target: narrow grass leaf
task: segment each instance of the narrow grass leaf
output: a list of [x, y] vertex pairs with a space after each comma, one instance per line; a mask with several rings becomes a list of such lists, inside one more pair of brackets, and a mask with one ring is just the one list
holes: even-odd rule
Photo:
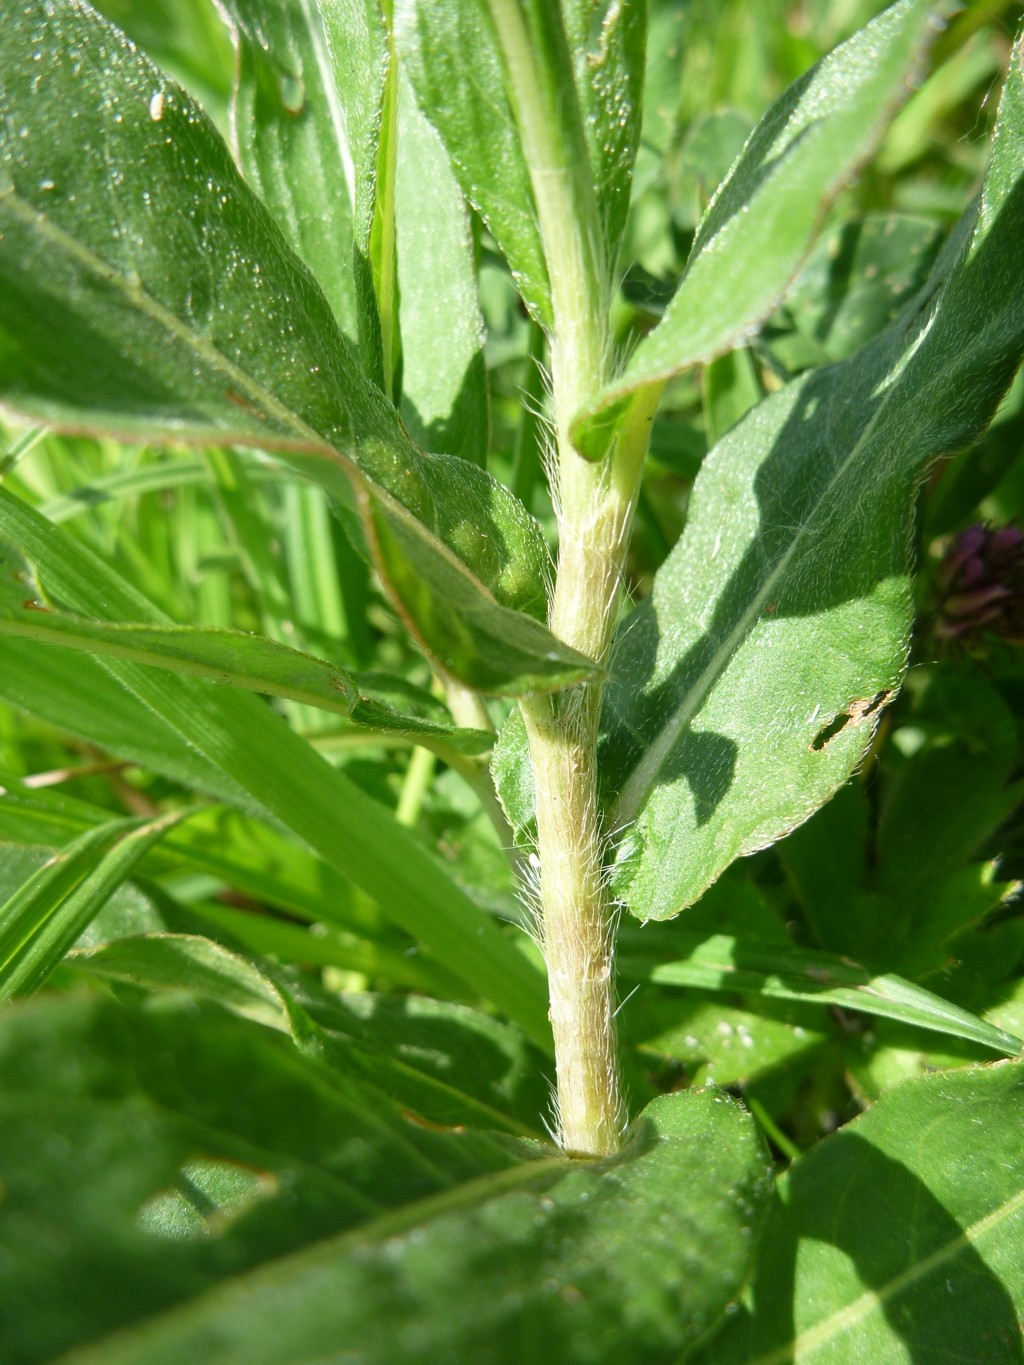
[[[255, 904], [286, 912], [287, 918], [233, 909], [220, 903], [188, 902], [187, 912], [214, 938], [222, 937], [285, 962], [334, 966], [401, 988], [456, 998], [475, 995], [466, 983], [422, 952], [409, 953], [409, 942], [374, 907], [355, 897], [351, 884], [299, 842], [227, 806], [191, 808], [187, 820], [169, 829], [163, 840], [147, 851], [137, 873], [150, 879], [195, 874], [221, 882], [226, 890], [249, 897]], [[59, 849], [72, 838], [109, 820], [109, 812], [57, 790], [28, 790], [11, 786], [0, 794], [0, 841], [41, 849]], [[175, 903], [174, 918], [181, 918]]]
[[147, 821], [136, 819], [115, 819], [83, 834], [51, 858], [0, 907], [0, 999], [38, 989], [146, 853], [181, 816], [174, 814]]
[[[493, 738], [488, 733], [458, 728], [430, 695], [399, 678], [379, 680], [384, 693], [375, 695], [374, 678], [356, 676], [324, 660], [300, 652], [265, 637], [219, 627], [155, 625], [94, 621], [69, 614], [51, 603], [30, 566], [13, 547], [0, 543], [0, 633], [89, 653], [133, 660], [250, 691], [285, 698], [342, 715], [353, 723], [404, 736], [422, 745], [438, 745], [450, 752], [477, 753], [489, 748]], [[391, 703], [403, 694], [410, 708], [404, 713]]]
[[[160, 493], [187, 486], [208, 485], [211, 481], [208, 464], [201, 458], [176, 455], [99, 476], [87, 483], [50, 497], [39, 505], [43, 515], [57, 524], [81, 516], [97, 507], [150, 493]], [[268, 462], [247, 466], [247, 478], [260, 484], [295, 478], [294, 474]]]
[[971, 1041], [1005, 1056], [1016, 1057], [1024, 1050], [1024, 1042], [937, 995], [895, 975], [873, 972], [843, 957], [792, 947], [763, 947], [726, 935], [696, 935], [679, 931], [680, 946], [690, 950], [685, 958], [669, 962], [623, 956], [616, 966], [623, 977], [676, 987], [750, 994], [855, 1010], [873, 1016], [886, 1018]]
[[82, 654], [57, 654], [30, 641], [0, 635], [0, 698], [15, 708], [114, 756], [165, 775], [202, 794], [252, 810], [253, 804], [239, 784], [193, 749], [182, 743], [180, 735], [110, 674], [97, 659]]
[[419, 952], [415, 953], [379, 940], [363, 928], [359, 932], [334, 927], [342, 917], [326, 915], [311, 929], [283, 918], [234, 909], [217, 902], [191, 901], [188, 907], [192, 928], [201, 929], [206, 937], [287, 964], [309, 967], [334, 967], [397, 990], [424, 992], [454, 1001], [473, 997], [466, 984]]
[[[412, 834], [396, 823], [394, 816], [321, 758], [265, 704], [241, 691], [224, 692], [198, 680], [124, 661], [109, 660], [104, 666], [177, 734], [245, 794], [244, 803], [292, 831], [338, 871], [376, 899], [383, 914], [423, 942], [443, 964], [500, 1007], [544, 1047], [550, 1038], [543, 978], [510, 938], [471, 901]], [[98, 558], [0, 489], [0, 536], [19, 545], [60, 600], [77, 613], [163, 623], [152, 605]], [[47, 665], [38, 649], [37, 672], [45, 672]]]

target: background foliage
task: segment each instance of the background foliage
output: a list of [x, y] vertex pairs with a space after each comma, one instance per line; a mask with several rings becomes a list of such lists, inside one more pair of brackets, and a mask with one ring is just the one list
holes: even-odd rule
[[[519, 924], [529, 867], [489, 789], [486, 726], [504, 727], [509, 700], [453, 716], [404, 625], [489, 693], [558, 684], [588, 671], [542, 629], [545, 542], [486, 477], [514, 490], [551, 540], [554, 519], [542, 467], [542, 264], [523, 258], [525, 309], [490, 233], [460, 206], [448, 162], [405, 87], [389, 92], [444, 227], [426, 242], [407, 213], [392, 301], [402, 348], [365, 301], [382, 298], [380, 226], [358, 196], [342, 229], [320, 216], [327, 164], [292, 69], [302, 29], [263, 42], [277, 6], [224, 4], [240, 31], [243, 89], [236, 130], [245, 177], [289, 223], [364, 371], [345, 375], [355, 413], [302, 409], [273, 457], [253, 452], [254, 402], [159, 352], [161, 392], [193, 390], [188, 449], [4, 426], [0, 507], [0, 983], [21, 1001], [0, 1019], [0, 1289], [7, 1360], [276, 1361], [327, 1358], [343, 1342], [369, 1360], [524, 1360], [928, 1360], [936, 1357], [1021, 1361], [1024, 1063], [1024, 1008], [1022, 714], [1024, 655], [1024, 387], [1018, 374], [984, 437], [931, 466], [915, 494], [914, 555], [914, 620], [909, 670], [853, 780], [775, 848], [737, 825], [752, 796], [741, 784], [686, 813], [707, 854], [684, 874], [623, 847], [616, 890], [656, 919], [694, 901], [678, 923], [621, 922], [619, 1022], [635, 1127], [623, 1156], [593, 1169], [565, 1161], [545, 1139], [551, 1068], [542, 968]], [[735, 424], [763, 398], [771, 415], [803, 393], [838, 410], [873, 389], [888, 327], [921, 287], [981, 180], [1020, 5], [975, 0], [937, 37], [921, 84], [893, 121], [868, 169], [839, 190], [784, 302], [747, 343], [672, 379], [655, 426], [628, 569], [631, 597], [651, 603], [620, 654], [604, 754], [609, 773], [629, 773], [628, 745], [645, 726], [630, 661], [662, 600], [651, 586], [685, 527], [698, 525], [700, 468], [743, 455]], [[616, 340], [631, 349], [663, 316], [710, 196], [772, 98], [883, 7], [867, 2], [658, 0], [651, 6], [645, 113], [628, 218], [610, 195], [606, 220], [625, 232]], [[229, 132], [234, 59], [224, 24], [203, 0], [107, 0], [100, 7]], [[333, 327], [255, 198], [244, 210], [272, 256], [266, 314], [238, 319], [240, 344], [254, 352], [291, 327], [298, 370], [344, 362], [309, 339]], [[404, 425], [419, 444], [476, 467], [467, 484], [490, 540], [444, 518], [447, 465], [410, 460], [416, 479], [398, 479], [388, 450], [412, 450], [362, 372], [401, 386]], [[312, 447], [350, 422], [374, 433], [353, 459], [382, 549], [367, 569], [348, 484]], [[504, 728], [495, 769], [511, 822], [529, 829], [530, 795], [513, 724]], [[470, 648], [421, 588], [451, 551], [471, 566], [436, 594], [481, 627]], [[849, 573], [870, 530], [897, 539], [853, 454], [868, 514], [846, 528]], [[231, 274], [233, 245], [211, 221], [178, 243]], [[346, 127], [358, 130], [384, 65], [367, 25], [366, 88], [353, 86]], [[71, 383], [120, 391], [87, 336]], [[354, 234], [368, 274], [332, 273], [330, 231]], [[807, 741], [830, 745], [850, 716], [813, 719]], [[438, 317], [455, 319], [444, 357], [425, 367]], [[400, 207], [423, 188], [399, 162], [393, 193]], [[914, 389], [892, 442], [913, 446]], [[220, 145], [201, 127], [188, 132], [205, 157]], [[897, 658], [864, 699], [900, 681]], [[0, 343], [0, 376], [24, 378]], [[785, 581], [765, 611], [786, 616]], [[38, 307], [28, 286], [7, 309]], [[115, 58], [98, 65], [116, 95]], [[350, 508], [333, 517], [324, 485]]]

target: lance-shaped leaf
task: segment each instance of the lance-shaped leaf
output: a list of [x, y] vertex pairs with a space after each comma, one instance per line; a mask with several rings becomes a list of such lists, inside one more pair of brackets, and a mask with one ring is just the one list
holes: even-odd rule
[[[335, 665], [262, 636], [224, 628], [96, 621], [63, 610], [49, 598], [29, 563], [14, 548], [0, 541], [0, 633], [100, 655], [133, 660], [256, 692], [284, 698], [340, 714], [356, 724], [387, 733], [403, 735], [420, 744], [463, 753], [479, 753], [491, 746], [492, 737], [485, 732], [458, 728], [431, 695], [400, 679], [381, 679], [379, 695], [374, 677], [352, 674]], [[403, 697], [405, 709], [395, 706]]]
[[494, 31], [483, 0], [462, 0], [442, 5], [414, 0], [396, 0], [395, 27], [400, 61], [408, 72], [420, 106], [442, 138], [465, 197], [481, 215], [505, 257], [532, 316], [544, 325], [551, 322], [550, 284], [528, 171], [505, 86], [505, 75]]
[[79, 836], [41, 867], [0, 906], [0, 999], [38, 989], [146, 853], [181, 816], [176, 813], [150, 821], [138, 819], [114, 819]]
[[755, 409], [715, 448], [696, 482], [683, 538], [657, 575], [652, 596], [628, 619], [620, 639], [606, 708], [605, 782], [614, 796], [611, 828], [630, 826], [619, 847], [618, 890], [640, 918], [668, 918], [695, 900], [735, 857], [762, 848], [801, 822], [847, 778], [862, 756], [880, 707], [900, 683], [911, 621], [907, 539], [911, 498], [928, 460], [974, 439], [988, 423], [1024, 352], [1024, 233], [1024, 91], [1019, 47], [1008, 76], [983, 193], [948, 241], [922, 293], [884, 333], [849, 360], [803, 377]]
[[[484, 363], [484, 327], [480, 309], [474, 246], [468, 213], [441, 137], [420, 111], [406, 79], [399, 82], [399, 121], [394, 210], [396, 219], [402, 353], [402, 412], [412, 436], [427, 449], [484, 462], [488, 446], [489, 424], [487, 381]], [[443, 334], [444, 346], [436, 344]]]
[[896, 975], [873, 972], [844, 957], [787, 946], [767, 946], [743, 942], [730, 935], [680, 933], [680, 950], [689, 950], [687, 957], [677, 961], [645, 960], [640, 957], [621, 957], [616, 966], [622, 976], [682, 988], [756, 994], [768, 998], [838, 1006], [928, 1029], [934, 1032], [971, 1041], [1008, 1056], [1017, 1056], [1024, 1047], [1021, 1039], [998, 1028], [966, 1010]]
[[633, 168], [641, 131], [647, 31], [647, 5], [610, 0], [564, 0], [561, 5], [598, 205], [605, 233], [608, 261], [614, 262], [628, 212]]
[[236, 81], [232, 111], [232, 137], [243, 174], [274, 214], [290, 243], [316, 276], [348, 341], [357, 344], [376, 308], [368, 266], [376, 171], [377, 138], [388, 46], [382, 13], [374, 0], [327, 6], [308, 0], [277, 3], [219, 0], [237, 50]]
[[595, 457], [603, 454], [632, 395], [701, 361], [710, 360], [742, 342], [776, 307], [810, 246], [826, 205], [872, 152], [920, 66], [934, 0], [900, 0], [785, 91], [760, 122], [703, 216], [679, 287], [661, 323], [637, 345], [622, 376], [606, 389], [574, 423], [574, 435], [582, 452]]
[[[532, 176], [580, 176], [585, 183], [583, 200], [595, 208], [595, 237], [603, 233], [604, 244], [594, 243], [598, 257], [613, 262], [628, 208], [632, 169], [640, 134], [647, 6], [568, 0], [561, 7], [539, 0], [522, 6], [502, 0], [462, 0], [441, 6], [422, 0], [398, 0], [395, 11], [398, 46], [423, 112], [442, 137], [465, 197], [480, 213], [507, 260], [525, 302], [534, 319], [548, 327], [552, 321], [551, 288]], [[525, 155], [517, 121], [523, 117], [522, 101], [530, 103], [529, 117], [550, 121], [562, 143], [559, 166], [530, 166]], [[514, 74], [501, 44], [509, 39], [509, 23], [526, 45]], [[506, 30], [500, 43], [495, 28]]]
[[[386, 917], [406, 929], [473, 990], [493, 1000], [541, 1046], [547, 1046], [548, 1033], [543, 977], [498, 926], [479, 909], [414, 837], [394, 820], [393, 814], [332, 767], [260, 700], [243, 692], [218, 689], [198, 679], [109, 658], [102, 665], [142, 705], [162, 721], [161, 742], [169, 730], [202, 759], [201, 771], [212, 768], [224, 774], [240, 805], [270, 817], [312, 847], [326, 862], [369, 894]], [[58, 599], [81, 615], [164, 623], [155, 607], [97, 557], [0, 488], [0, 536], [22, 546]], [[35, 675], [43, 680], [53, 666], [37, 645]]]
[[[547, 554], [540, 529], [512, 495], [469, 462], [421, 453], [410, 441], [394, 409], [357, 365], [319, 288], [240, 176], [216, 131], [185, 93], [77, 0], [37, 3], [21, 5], [7, 20], [0, 61], [0, 284], [5, 296], [0, 328], [0, 401], [60, 428], [101, 430], [153, 440], [221, 441], [271, 447], [343, 501], [356, 501], [377, 522], [396, 523], [403, 544], [415, 541], [417, 567], [437, 565], [447, 596], [424, 620], [382, 563], [377, 566], [417, 639], [449, 672], [482, 691], [560, 686], [588, 673], [587, 663], [555, 641], [542, 625]], [[472, 626], [483, 616], [506, 648], [477, 664]]]
[[1021, 1360], [1020, 1322], [1024, 1311], [1024, 1153], [1019, 1137], [1024, 1115], [1024, 1066], [1006, 1063], [995, 1067], [946, 1071], [902, 1084], [880, 1099], [869, 1112], [820, 1143], [783, 1178], [780, 1198], [773, 1207], [760, 1250], [752, 1307], [740, 1310], [700, 1360], [705, 1365], [779, 1365], [783, 1362], [982, 1360], [1013, 1362]]

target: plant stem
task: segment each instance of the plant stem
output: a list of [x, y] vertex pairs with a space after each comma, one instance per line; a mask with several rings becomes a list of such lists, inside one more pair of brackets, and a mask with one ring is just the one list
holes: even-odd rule
[[[555, 1043], [560, 1140], [568, 1152], [597, 1156], [611, 1154], [619, 1148], [624, 1117], [614, 1026], [612, 912], [604, 879], [604, 838], [598, 801], [597, 756], [601, 686], [596, 683], [550, 696], [533, 696], [522, 703], [533, 762], [541, 881], [542, 936], [548, 971], [551, 1020]], [[617, 607], [622, 568], [649, 429], [646, 403], [623, 432], [611, 457], [600, 466], [586, 465], [575, 451], [563, 451], [560, 460], [561, 487], [560, 550], [550, 624], [559, 637], [602, 663], [607, 659]]]
[[[551, 304], [550, 355], [557, 463], [558, 571], [549, 621], [555, 635], [601, 664], [608, 658], [624, 557], [649, 431], [649, 406], [634, 412], [606, 460], [590, 464], [574, 448], [569, 430], [573, 416], [610, 378], [609, 309], [610, 275], [568, 51], [556, 8], [540, 0], [487, 0], [506, 70], [508, 91], [526, 157], [549, 276]], [[597, 750], [601, 689], [597, 682], [553, 695], [534, 695], [521, 701], [533, 762], [540, 868], [540, 928], [548, 971], [551, 1019], [556, 1053], [559, 1137], [566, 1151], [580, 1156], [605, 1156], [619, 1149], [624, 1118], [614, 1025], [612, 914], [604, 878], [604, 839], [598, 802]]]
[[410, 828], [414, 827], [418, 820], [423, 798], [433, 779], [436, 765], [436, 756], [425, 748], [417, 746], [413, 749], [402, 786], [395, 817], [398, 823]]

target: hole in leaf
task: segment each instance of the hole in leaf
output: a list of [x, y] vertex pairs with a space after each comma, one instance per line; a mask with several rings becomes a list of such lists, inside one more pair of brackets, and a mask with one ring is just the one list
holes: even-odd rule
[[871, 698], [854, 701], [845, 710], [838, 713], [833, 719], [820, 729], [811, 744], [811, 749], [819, 753], [832, 739], [850, 725], [859, 725], [872, 716], [887, 703], [892, 694], [890, 690], [884, 690], [877, 693]]

